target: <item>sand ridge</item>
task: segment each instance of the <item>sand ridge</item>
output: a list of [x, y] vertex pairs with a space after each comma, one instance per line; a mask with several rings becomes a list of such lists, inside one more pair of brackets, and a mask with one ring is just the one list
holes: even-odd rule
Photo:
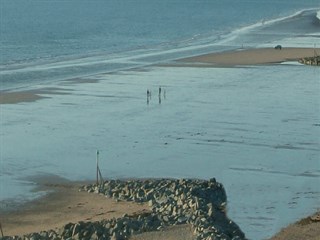
[[218, 66], [250, 65], [267, 64], [286, 62], [284, 61], [297, 61], [302, 58], [308, 57], [312, 57], [316, 55], [320, 55], [320, 48], [282, 48], [281, 50], [272, 48], [258, 48], [256, 49], [243, 49], [224, 52], [216, 53], [211, 53], [177, 60], [178, 63], [184, 63], [188, 64], [193, 63], [201, 63], [205, 65]]

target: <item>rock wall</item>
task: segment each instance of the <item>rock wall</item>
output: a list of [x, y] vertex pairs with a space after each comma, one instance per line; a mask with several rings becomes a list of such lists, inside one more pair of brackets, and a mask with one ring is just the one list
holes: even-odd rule
[[320, 66], [320, 56], [317, 56], [313, 57], [303, 58], [299, 60], [300, 63], [308, 65], [313, 65]]
[[246, 239], [244, 234], [236, 224], [225, 215], [227, 198], [225, 191], [222, 185], [213, 178], [208, 181], [200, 180], [180, 179], [182, 180], [168, 179], [134, 180], [125, 181], [117, 180], [106, 181], [101, 185], [88, 185], [81, 187], [79, 191], [86, 191], [90, 193], [96, 193], [103, 194], [116, 200], [142, 202], [148, 202], [151, 210], [150, 212], [136, 214], [131, 216], [125, 215], [121, 218], [101, 221], [97, 222], [87, 222], [69, 223], [57, 232], [52, 230], [44, 232], [31, 234], [21, 237], [6, 237], [2, 239], [23, 239], [27, 240], [48, 239], [106, 239], [117, 240], [128, 239], [131, 235], [149, 231], [153, 231], [160, 230], [168, 226], [183, 224], [189, 224], [193, 227], [195, 240], [239, 240]]

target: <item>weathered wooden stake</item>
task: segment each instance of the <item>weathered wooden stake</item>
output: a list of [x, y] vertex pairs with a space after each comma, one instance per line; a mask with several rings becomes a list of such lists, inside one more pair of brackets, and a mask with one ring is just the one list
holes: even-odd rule
[[0, 221], [0, 226], [1, 236], [4, 237], [4, 236], [1, 223]]
[[99, 150], [97, 150], [96, 155], [96, 183], [98, 186], [99, 182]]
[[100, 183], [101, 186], [102, 184], [103, 186], [104, 182], [100, 169], [99, 169]]

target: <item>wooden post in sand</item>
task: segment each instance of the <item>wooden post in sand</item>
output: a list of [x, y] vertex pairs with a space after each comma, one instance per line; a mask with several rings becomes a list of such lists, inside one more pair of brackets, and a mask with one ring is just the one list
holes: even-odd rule
[[103, 185], [104, 181], [99, 167], [99, 150], [97, 150], [96, 161], [96, 184], [99, 185]]
[[99, 150], [97, 150], [96, 155], [96, 183], [98, 186], [99, 182]]
[[4, 236], [1, 223], [0, 221], [0, 226], [1, 236], [4, 237]]

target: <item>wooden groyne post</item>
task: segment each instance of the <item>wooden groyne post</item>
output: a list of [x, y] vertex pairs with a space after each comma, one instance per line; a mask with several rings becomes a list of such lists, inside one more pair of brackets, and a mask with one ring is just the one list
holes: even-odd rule
[[4, 237], [2, 226], [0, 221], [0, 225], [1, 237]]
[[96, 182], [97, 186], [99, 182], [99, 173], [98, 175], [99, 169], [99, 150], [97, 150], [96, 153]]
[[97, 150], [96, 155], [96, 184], [98, 185], [100, 185], [98, 184], [103, 185], [104, 181], [99, 167], [99, 150]]

